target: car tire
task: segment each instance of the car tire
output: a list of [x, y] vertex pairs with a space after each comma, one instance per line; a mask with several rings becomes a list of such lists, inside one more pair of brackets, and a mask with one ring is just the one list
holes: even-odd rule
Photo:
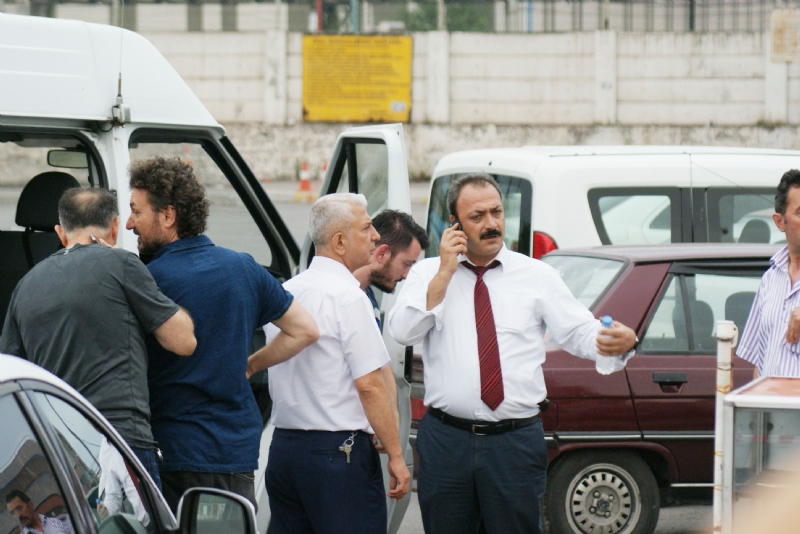
[[591, 450], [571, 454], [558, 461], [548, 473], [548, 482], [542, 504], [545, 531], [551, 534], [587, 534], [591, 533], [618, 534], [653, 534], [657, 525], [660, 501], [659, 489], [652, 471], [640, 456], [630, 451], [612, 450]]

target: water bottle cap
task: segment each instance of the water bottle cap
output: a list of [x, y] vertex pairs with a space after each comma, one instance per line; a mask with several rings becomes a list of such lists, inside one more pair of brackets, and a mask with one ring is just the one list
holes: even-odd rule
[[613, 323], [613, 320], [611, 316], [607, 315], [606, 315], [601, 318], [601, 322], [604, 327], [611, 327]]

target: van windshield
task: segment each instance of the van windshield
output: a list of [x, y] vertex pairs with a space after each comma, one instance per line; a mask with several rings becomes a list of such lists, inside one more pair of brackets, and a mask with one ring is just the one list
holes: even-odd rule
[[[531, 221], [532, 189], [531, 184], [528, 180], [504, 175], [492, 175], [498, 183], [502, 194], [503, 206], [505, 214], [505, 231], [504, 242], [508, 249], [527, 255], [531, 255]], [[456, 174], [437, 177], [433, 182], [430, 198], [427, 222], [427, 229], [430, 245], [426, 251], [425, 257], [438, 257], [441, 236], [445, 228], [449, 226], [450, 216], [446, 198], [448, 188], [453, 180], [466, 174]]]
[[624, 261], [595, 257], [549, 254], [541, 259], [556, 270], [572, 293], [574, 297], [591, 310], [604, 295], [625, 265]]

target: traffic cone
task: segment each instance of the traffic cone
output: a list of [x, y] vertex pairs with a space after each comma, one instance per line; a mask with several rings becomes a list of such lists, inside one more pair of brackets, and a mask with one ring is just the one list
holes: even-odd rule
[[323, 161], [319, 173], [318, 179], [320, 183], [320, 184], [324, 181], [326, 173], [327, 173], [327, 161]]
[[303, 161], [301, 165], [299, 188], [295, 193], [293, 201], [298, 202], [302, 201], [307, 202], [312, 202], [316, 200], [317, 196], [312, 190], [311, 186], [310, 173], [308, 169], [307, 161]]

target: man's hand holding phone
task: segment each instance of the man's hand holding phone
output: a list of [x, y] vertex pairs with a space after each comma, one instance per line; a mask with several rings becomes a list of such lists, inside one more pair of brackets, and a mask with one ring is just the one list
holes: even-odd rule
[[439, 249], [440, 262], [439, 271], [429, 284], [426, 300], [427, 310], [431, 310], [443, 300], [448, 286], [452, 278], [458, 267], [458, 254], [466, 254], [467, 250], [467, 236], [462, 230], [457, 218], [454, 223], [442, 233]]
[[460, 222], [456, 219], [453, 225], [444, 230], [441, 238], [439, 250], [440, 260], [440, 272], [444, 271], [450, 275], [454, 274], [458, 266], [458, 255], [467, 253], [467, 237], [461, 228]]

